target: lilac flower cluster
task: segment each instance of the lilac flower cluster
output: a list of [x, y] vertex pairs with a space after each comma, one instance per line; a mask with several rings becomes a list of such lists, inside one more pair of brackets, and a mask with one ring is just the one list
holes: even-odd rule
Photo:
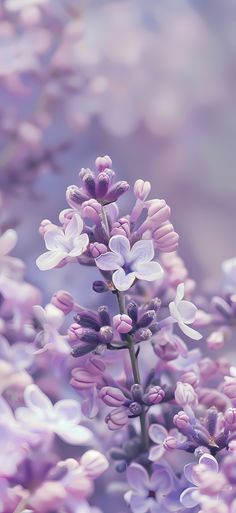
[[[211, 300], [195, 293], [196, 284], [189, 276], [184, 263], [177, 253], [178, 237], [170, 221], [170, 208], [163, 199], [150, 199], [151, 184], [140, 179], [135, 182], [133, 189], [134, 202], [129, 213], [119, 213], [118, 198], [129, 191], [129, 183], [117, 181], [110, 156], [96, 158], [95, 171], [83, 168], [79, 174], [80, 184], [69, 186], [66, 193], [68, 207], [59, 214], [59, 226], [44, 218], [39, 229], [48, 250], [36, 259], [38, 267], [44, 272], [70, 264], [93, 267], [97, 277], [91, 287], [98, 299], [105, 298], [96, 309], [80, 305], [69, 292], [62, 290], [54, 292], [49, 303], [43, 307], [40, 291], [24, 280], [24, 267], [21, 261], [10, 255], [18, 240], [14, 230], [9, 229], [0, 238], [0, 302], [1, 323], [0, 365], [1, 383], [0, 412], [0, 511], [7, 513], [35, 512], [40, 513], [99, 513], [109, 511], [112, 502], [119, 492], [118, 504], [122, 500], [121, 511], [136, 513], [164, 513], [192, 511], [196, 513], [234, 513], [236, 505], [235, 469], [236, 459], [236, 368], [232, 359], [216, 353], [232, 338], [235, 322], [235, 258], [223, 263], [221, 285], [217, 295]], [[98, 494], [93, 482], [98, 477], [104, 493]]]

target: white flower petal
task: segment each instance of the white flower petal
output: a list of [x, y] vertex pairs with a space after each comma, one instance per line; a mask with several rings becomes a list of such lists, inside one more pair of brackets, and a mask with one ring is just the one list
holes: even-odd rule
[[78, 445], [85, 445], [92, 441], [92, 435], [91, 431], [87, 428], [82, 426], [77, 426], [72, 424], [68, 422], [59, 422], [55, 427], [55, 433], [63, 440], [68, 443]]
[[50, 303], [46, 305], [45, 310], [46, 316], [45, 320], [52, 328], [57, 329], [61, 326], [64, 320], [64, 315], [62, 311], [51, 303]]
[[185, 324], [189, 324], [193, 323], [196, 317], [197, 309], [197, 307], [192, 303], [189, 301], [183, 300], [179, 302], [178, 309], [180, 315], [182, 319]]
[[81, 217], [78, 213], [75, 213], [69, 222], [65, 229], [65, 235], [66, 239], [74, 238], [81, 234], [81, 233], [83, 229], [83, 221]]
[[184, 298], [184, 294], [185, 288], [184, 283], [180, 283], [177, 288], [176, 291], [175, 304], [178, 305], [180, 301]]
[[57, 266], [67, 255], [67, 254], [68, 253], [56, 250], [54, 251], [50, 251], [46, 252], [38, 257], [36, 261], [36, 264], [40, 270], [44, 271], [49, 270]]
[[71, 422], [77, 423], [80, 421], [81, 415], [80, 407], [78, 402], [72, 399], [67, 399], [69, 400], [61, 400], [57, 402], [54, 406], [54, 410], [59, 418], [70, 421]]
[[150, 507], [150, 502], [148, 498], [147, 497], [143, 497], [139, 495], [133, 494], [130, 501], [131, 511], [134, 513], [146, 513], [150, 511], [149, 505]]
[[180, 501], [183, 506], [187, 508], [192, 508], [198, 505], [199, 503], [199, 501], [197, 495], [197, 491], [196, 487], [190, 487], [183, 491], [180, 496]]
[[166, 429], [161, 425], [157, 424], [152, 424], [149, 429], [149, 435], [152, 441], [157, 444], [162, 444], [168, 435], [168, 433]]
[[179, 322], [179, 326], [183, 333], [190, 338], [194, 340], [200, 340], [202, 337], [202, 335], [197, 331], [192, 328], [190, 328], [187, 324], [186, 326], [183, 322]]
[[145, 468], [139, 464], [137, 463], [133, 463], [128, 467], [127, 472], [127, 478], [128, 482], [132, 489], [136, 490], [139, 493], [148, 490], [149, 484], [149, 477], [147, 472]]
[[149, 460], [153, 462], [159, 461], [163, 456], [165, 454], [165, 450], [163, 446], [163, 445], [159, 444], [161, 445], [155, 445], [152, 447], [151, 448], [149, 452]]
[[182, 322], [182, 320], [177, 307], [175, 303], [173, 301], [169, 303], [169, 308], [170, 314], [172, 318], [175, 322]]
[[61, 228], [57, 227], [59, 228], [52, 228], [46, 231], [45, 236], [44, 234], [44, 239], [46, 247], [49, 251], [54, 250], [65, 250], [64, 247], [64, 243], [65, 237], [63, 232]]
[[159, 279], [163, 276], [164, 272], [161, 266], [158, 262], [138, 263], [136, 262], [133, 268], [134, 269], [136, 278], [141, 279], [139, 280], [154, 281]]
[[135, 279], [135, 273], [133, 272], [126, 274], [124, 270], [121, 268], [114, 272], [112, 278], [114, 285], [118, 291], [125, 291], [129, 289], [132, 285]]
[[214, 472], [218, 472], [219, 468], [218, 462], [217, 461], [212, 455], [208, 454], [203, 454], [200, 458], [199, 463], [202, 464], [206, 465], [208, 468], [210, 470]]
[[12, 229], [8, 229], [8, 230], [4, 232], [2, 236], [0, 238], [0, 256], [2, 257], [8, 254], [13, 250], [16, 245], [17, 241], [17, 235], [16, 231]]
[[112, 271], [118, 269], [122, 266], [123, 262], [122, 258], [118, 255], [117, 255], [112, 252], [107, 252], [103, 254], [96, 258], [96, 264], [99, 269], [106, 271]]
[[36, 411], [40, 410], [45, 411], [51, 410], [52, 408], [52, 404], [50, 400], [40, 389], [37, 385], [33, 384], [27, 386], [24, 393], [24, 398], [26, 406], [31, 410]]
[[133, 246], [131, 250], [131, 255], [132, 261], [138, 261], [140, 264], [150, 262], [154, 257], [154, 248], [152, 240], [141, 240], [136, 242]]
[[110, 240], [109, 245], [110, 249], [116, 254], [122, 257], [123, 262], [122, 263], [129, 260], [130, 256], [130, 243], [128, 239], [124, 236], [120, 235], [114, 235]]
[[81, 255], [86, 249], [89, 243], [89, 239], [88, 235], [85, 233], [74, 239], [73, 243], [74, 247], [73, 248], [68, 254], [68, 256], [72, 257], [76, 257]]

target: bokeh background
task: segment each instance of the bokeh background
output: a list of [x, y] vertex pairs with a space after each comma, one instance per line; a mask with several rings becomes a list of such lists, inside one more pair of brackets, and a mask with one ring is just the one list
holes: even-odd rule
[[[179, 250], [197, 283], [206, 289], [217, 288], [222, 260], [235, 255], [236, 181], [235, 167], [236, 155], [236, 0], [96, 0], [92, 1], [68, 0], [2, 0], [0, 8], [0, 121], [1, 127], [0, 158], [1, 226], [16, 224], [19, 240], [15, 253], [26, 261], [28, 279], [42, 288], [47, 299], [57, 288], [66, 288], [77, 295], [78, 300], [92, 301], [88, 284], [93, 280], [92, 270], [80, 272], [76, 280], [74, 266], [41, 274], [36, 267], [35, 259], [43, 250], [44, 244], [37, 232], [40, 219], [47, 218], [57, 222], [58, 212], [66, 206], [65, 188], [76, 182], [79, 168], [92, 166], [97, 155], [109, 154], [120, 179], [127, 179], [131, 184], [139, 177], [152, 180], [152, 197], [164, 197], [172, 209], [172, 220], [181, 237]], [[124, 209], [132, 197], [128, 195], [122, 200]]]

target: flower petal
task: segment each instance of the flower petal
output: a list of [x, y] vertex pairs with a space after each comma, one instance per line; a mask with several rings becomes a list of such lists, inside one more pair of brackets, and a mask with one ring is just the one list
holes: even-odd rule
[[147, 472], [145, 468], [141, 465], [137, 463], [133, 463], [128, 467], [127, 472], [127, 478], [128, 482], [132, 489], [136, 490], [139, 493], [143, 491], [145, 491], [149, 489], [149, 477]]
[[158, 262], [150, 262], [142, 263], [136, 262], [134, 266], [133, 265], [133, 269], [137, 278], [142, 280], [151, 281], [157, 280], [161, 278], [163, 276], [164, 272], [161, 266]]
[[150, 489], [155, 490], [153, 491], [158, 490], [158, 494], [159, 493], [166, 495], [171, 491], [173, 483], [173, 480], [170, 472], [165, 468], [161, 466], [158, 466], [160, 467], [156, 469], [151, 476], [150, 481]]
[[126, 274], [122, 267], [118, 269], [118, 270], [113, 273], [112, 279], [115, 287], [120, 291], [125, 291], [129, 289], [132, 285], [135, 279], [135, 273], [133, 272]]
[[184, 283], [181, 283], [177, 286], [175, 299], [174, 301], [177, 306], [179, 303], [184, 297], [185, 288]]
[[110, 240], [109, 245], [110, 249], [117, 255], [118, 255], [122, 258], [122, 262], [121, 267], [125, 261], [129, 261], [130, 257], [130, 243], [128, 239], [125, 236], [121, 235], [114, 235]]
[[151, 448], [149, 452], [149, 460], [155, 462], [161, 459], [165, 453], [165, 450], [162, 444], [158, 444], [160, 445], [155, 445], [152, 447]]
[[184, 473], [185, 477], [188, 481], [196, 486], [198, 485], [198, 483], [194, 477], [194, 473], [193, 471], [196, 465], [195, 463], [189, 463], [184, 466]]
[[83, 426], [79, 426], [73, 425], [68, 422], [59, 422], [59, 423], [55, 425], [55, 433], [64, 441], [68, 443], [77, 445], [84, 444], [86, 445], [87, 443], [91, 442], [92, 438], [92, 434], [90, 430], [87, 428]]
[[0, 256], [2, 257], [8, 254], [13, 250], [16, 245], [17, 241], [17, 235], [16, 231], [12, 229], [8, 229], [8, 230], [4, 232], [2, 236], [0, 238]]
[[31, 410], [36, 411], [40, 410], [47, 411], [51, 409], [52, 408], [52, 404], [50, 400], [40, 389], [37, 385], [33, 384], [26, 386], [26, 388], [24, 394], [24, 398], [26, 406]]
[[50, 303], [46, 305], [45, 309], [46, 317], [45, 321], [52, 327], [56, 329], [58, 329], [61, 325], [62, 324], [64, 319], [64, 315], [62, 311], [51, 303]]
[[67, 399], [69, 400], [61, 400], [57, 402], [54, 406], [54, 411], [56, 412], [57, 416], [63, 419], [67, 420], [71, 422], [78, 423], [80, 420], [81, 416], [80, 407], [78, 402], [72, 399]]
[[149, 510], [150, 512], [149, 503], [149, 499], [148, 501], [147, 497], [143, 497], [139, 495], [133, 494], [131, 498], [130, 504], [132, 512], [135, 513], [147, 513]]
[[202, 335], [196, 330], [192, 328], [191, 328], [183, 323], [184, 322], [179, 322], [179, 326], [183, 333], [190, 338], [194, 340], [200, 340], [202, 337]]
[[176, 305], [173, 301], [169, 303], [169, 308], [170, 314], [172, 318], [175, 322], [181, 322], [182, 320], [180, 314]]
[[80, 256], [86, 249], [89, 243], [89, 238], [87, 234], [82, 234], [73, 241], [74, 248], [69, 252], [68, 256], [73, 257]]
[[64, 241], [65, 237], [62, 229], [58, 227], [57, 229], [56, 227], [48, 230], [46, 232], [44, 236], [44, 239], [46, 247], [49, 251], [53, 250], [57, 250], [59, 249], [64, 251]]
[[112, 271], [118, 269], [122, 266], [123, 262], [122, 258], [119, 256], [111, 252], [108, 252], [101, 255], [95, 259], [97, 267], [102, 270], [107, 271]]
[[36, 264], [40, 270], [44, 271], [49, 270], [57, 266], [67, 255], [67, 254], [68, 253], [56, 250], [54, 251], [50, 251], [46, 252], [38, 257], [36, 261]]
[[140, 264], [149, 262], [153, 259], [155, 254], [154, 250], [153, 241], [151, 240], [141, 240], [136, 242], [133, 246], [131, 250], [131, 255], [132, 261], [138, 261]]
[[211, 455], [209, 454], [203, 454], [200, 458], [199, 463], [207, 466], [209, 470], [216, 472], [218, 472], [219, 468], [217, 460]]
[[180, 501], [183, 506], [187, 508], [192, 508], [198, 505], [199, 503], [199, 501], [197, 495], [198, 493], [196, 487], [190, 487], [192, 488], [188, 488], [181, 493], [180, 497]]
[[168, 435], [168, 433], [166, 429], [161, 425], [157, 424], [152, 424], [149, 429], [149, 435], [152, 441], [157, 444], [162, 444]]
[[193, 303], [189, 302], [191, 301], [181, 300], [178, 306], [178, 310], [184, 323], [189, 324], [193, 323], [196, 317], [197, 309], [197, 308]]
[[65, 235], [66, 239], [74, 238], [81, 234], [81, 233], [83, 229], [83, 221], [81, 217], [78, 213], [75, 213], [69, 222], [65, 229]]

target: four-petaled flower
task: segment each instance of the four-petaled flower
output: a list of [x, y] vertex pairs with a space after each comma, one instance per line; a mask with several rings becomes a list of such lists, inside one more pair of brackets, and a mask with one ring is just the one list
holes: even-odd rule
[[40, 304], [33, 306], [33, 311], [36, 319], [40, 324], [41, 330], [36, 338], [36, 342], [38, 339], [43, 346], [43, 347], [36, 352], [41, 353], [50, 350], [60, 353], [65, 354], [69, 354], [71, 350], [69, 345], [66, 340], [66, 338], [60, 335], [58, 331], [64, 321], [65, 316], [61, 310], [52, 304], [50, 303], [43, 308]]
[[62, 227], [53, 227], [47, 230], [44, 236], [46, 248], [49, 250], [38, 257], [36, 263], [40, 270], [48, 270], [55, 267], [65, 259], [72, 260], [75, 258], [80, 256], [86, 249], [90, 239], [86, 233], [82, 233], [83, 227], [83, 221], [79, 214], [75, 213], [63, 231]]
[[197, 307], [189, 301], [183, 299], [184, 297], [184, 282], [178, 285], [175, 299], [169, 304], [169, 308], [171, 317], [173, 323], [177, 323], [182, 332], [187, 336], [195, 340], [199, 340], [203, 337], [199, 332], [187, 326], [195, 321], [197, 311]]
[[48, 397], [34, 384], [32, 384], [25, 388], [24, 398], [26, 406], [17, 408], [16, 413], [17, 420], [26, 425], [32, 432], [39, 433], [55, 433], [64, 441], [71, 444], [87, 444], [90, 440], [92, 436], [90, 430], [85, 427], [77, 425], [81, 417], [80, 407], [77, 401], [73, 400], [61, 400], [53, 405]]
[[158, 262], [152, 262], [154, 255], [154, 251], [153, 242], [150, 240], [141, 240], [137, 242], [130, 249], [130, 242], [125, 236], [119, 235], [114, 235], [109, 242], [109, 247], [111, 251], [105, 253], [96, 258], [96, 263], [99, 268], [104, 271], [114, 271], [112, 278], [115, 288], [120, 291], [126, 291], [131, 287], [136, 278], [141, 280], [152, 281], [159, 279], [163, 274], [163, 270]]
[[192, 508], [196, 506], [200, 503], [201, 495], [199, 488], [202, 481], [201, 477], [202, 473], [202, 470], [208, 470], [215, 473], [218, 472], [218, 464], [216, 459], [210, 454], [206, 453], [201, 456], [199, 460], [199, 464], [190, 463], [184, 466], [184, 473], [186, 478], [193, 486], [186, 489], [181, 493], [180, 497], [180, 501], [182, 505], [186, 508]]
[[127, 474], [127, 480], [132, 489], [125, 493], [125, 499], [130, 506], [132, 513], [161, 513], [167, 513], [167, 509], [165, 506], [165, 496], [170, 492], [173, 485], [171, 475], [166, 468], [161, 466], [157, 467], [150, 478], [144, 467], [137, 463], [133, 463], [128, 467]]

